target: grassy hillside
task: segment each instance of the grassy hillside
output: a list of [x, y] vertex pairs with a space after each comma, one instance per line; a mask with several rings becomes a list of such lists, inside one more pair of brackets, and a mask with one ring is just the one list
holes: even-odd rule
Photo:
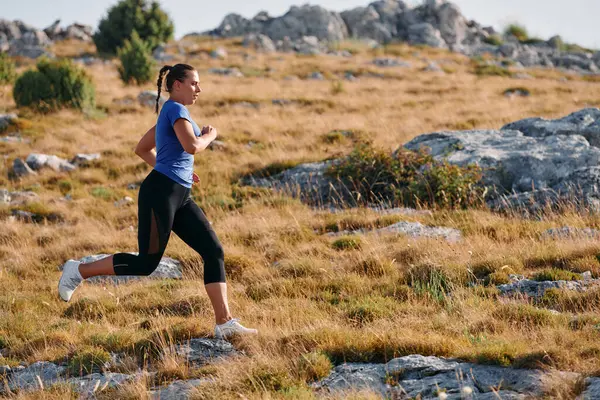
[[[494, 284], [502, 281], [503, 270], [532, 276], [553, 268], [600, 275], [600, 263], [594, 258], [600, 247], [596, 240], [542, 240], [539, 235], [548, 228], [564, 226], [600, 228], [600, 217], [568, 213], [531, 221], [480, 210], [458, 211], [441, 210], [409, 216], [381, 215], [370, 209], [351, 209], [334, 213], [311, 208], [290, 197], [236, 184], [240, 176], [276, 164], [316, 161], [350, 153], [356, 141], [330, 132], [347, 129], [390, 151], [419, 134], [448, 129], [494, 128], [528, 116], [559, 117], [587, 106], [600, 106], [600, 82], [592, 78], [549, 70], [527, 70], [533, 79], [521, 80], [480, 68], [463, 56], [443, 51], [395, 45], [373, 51], [351, 41], [339, 46], [353, 50], [354, 57], [259, 54], [240, 46], [239, 40], [207, 41], [190, 39], [183, 45], [188, 55], [175, 57], [198, 68], [204, 93], [190, 110], [197, 123], [215, 125], [226, 148], [197, 154], [195, 169], [202, 181], [192, 189], [197, 202], [205, 210], [225, 248], [231, 307], [235, 316], [261, 331], [259, 336], [235, 340], [236, 348], [246, 351], [246, 356], [198, 369], [172, 353], [172, 344], [190, 337], [211, 336], [214, 325], [210, 304], [203, 287], [201, 259], [173, 234], [165, 254], [184, 263], [183, 281], [144, 281], [116, 287], [84, 284], [68, 305], [59, 300], [56, 289], [60, 266], [65, 260], [103, 252], [137, 251], [137, 205], [117, 207], [113, 203], [127, 195], [137, 200], [137, 192], [127, 185], [141, 181], [151, 169], [132, 153], [135, 144], [156, 119], [151, 109], [121, 101], [153, 87], [123, 87], [114, 64], [87, 66], [96, 86], [99, 111], [88, 115], [66, 110], [48, 116], [15, 109], [10, 86], [0, 87], [0, 112], [19, 112], [21, 132], [31, 143], [0, 143], [0, 189], [36, 191], [40, 200], [21, 209], [60, 214], [65, 223], [28, 224], [7, 219], [13, 207], [0, 207], [0, 346], [8, 349], [0, 365], [45, 360], [59, 362], [92, 353], [119, 352], [128, 355], [121, 371], [133, 372], [145, 361], [158, 373], [152, 382], [143, 379], [104, 395], [108, 398], [139, 398], [150, 384], [200, 376], [215, 378], [198, 393], [198, 398], [313, 398], [307, 384], [328, 374], [330, 366], [346, 361], [382, 361], [411, 353], [456, 357], [480, 363], [566, 370], [592, 374], [600, 373], [598, 333], [598, 291], [570, 297], [558, 294], [544, 299], [544, 304], [500, 298]], [[459, 228], [465, 239], [458, 243], [395, 236], [362, 235], [355, 246], [342, 246], [326, 232], [386, 225], [402, 220]], [[68, 174], [45, 171], [17, 182], [7, 178], [14, 159], [34, 152], [70, 159], [77, 153], [102, 153], [102, 159]], [[246, 78], [229, 78], [206, 73], [212, 67], [240, 67]], [[410, 68], [374, 66], [374, 57], [397, 57], [412, 64]], [[60, 387], [18, 398], [64, 398], [70, 389]], [[75, 43], [59, 43], [54, 50], [59, 56], [75, 56], [84, 51]], [[521, 86], [532, 92], [530, 97], [506, 98], [504, 91]], [[212, 60], [206, 52], [221, 45], [230, 53], [226, 60]], [[292, 74], [301, 78], [319, 70], [327, 80], [284, 79]], [[437, 61], [446, 74], [422, 71], [432, 61]], [[571, 399], [576, 387], [563, 388], [555, 396]], [[283, 106], [272, 104], [273, 99], [298, 100], [297, 104]], [[352, 82], [342, 79], [347, 71], [359, 78]], [[543, 307], [549, 305], [562, 312], [554, 315]]]

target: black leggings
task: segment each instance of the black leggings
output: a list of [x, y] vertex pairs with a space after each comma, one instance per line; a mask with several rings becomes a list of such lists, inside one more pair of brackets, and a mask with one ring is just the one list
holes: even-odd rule
[[190, 196], [191, 190], [177, 183], [156, 170], [152, 170], [140, 187], [138, 203], [139, 221], [138, 232], [139, 256], [125, 253], [118, 253], [114, 255], [113, 266], [116, 275], [141, 275], [146, 276], [151, 274], [157, 267], [163, 255], [169, 239], [171, 231], [175, 232], [183, 241], [200, 254], [204, 261], [204, 284], [225, 282], [224, 257], [223, 249], [215, 233], [202, 210], [194, 202]]

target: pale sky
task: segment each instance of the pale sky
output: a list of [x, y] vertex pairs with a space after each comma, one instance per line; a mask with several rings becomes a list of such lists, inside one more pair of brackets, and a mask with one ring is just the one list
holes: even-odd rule
[[[527, 27], [531, 36], [537, 36], [546, 39], [555, 34], [560, 34], [564, 40], [596, 49], [600, 48], [600, 27], [598, 27], [598, 17], [600, 13], [600, 0], [454, 0], [467, 18], [475, 20], [484, 25], [490, 25], [501, 31], [508, 23], [517, 22]], [[187, 33], [210, 30], [218, 26], [226, 14], [235, 12], [249, 19], [262, 10], [268, 11], [271, 16], [281, 16], [293, 5], [306, 4], [305, 0], [162, 0], [159, 2], [175, 23], [175, 37], [179, 38]], [[100, 19], [105, 16], [108, 8], [119, 1], [116, 0], [0, 0], [0, 17], [11, 20], [19, 19], [38, 28], [45, 28], [57, 19], [61, 19], [63, 26], [76, 22], [87, 24], [96, 28]], [[339, 12], [359, 6], [367, 6], [372, 0], [313, 0], [307, 2], [312, 5], [320, 5], [327, 9]], [[412, 0], [413, 4], [420, 1]]]

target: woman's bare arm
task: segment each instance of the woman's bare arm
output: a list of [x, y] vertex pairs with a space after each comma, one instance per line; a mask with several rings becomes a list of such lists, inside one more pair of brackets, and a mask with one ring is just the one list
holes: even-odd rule
[[195, 136], [192, 125], [189, 121], [183, 118], [179, 118], [174, 125], [174, 130], [176, 135], [185, 151], [190, 154], [195, 154], [205, 149], [217, 136], [217, 130], [210, 126], [206, 128], [203, 128], [203, 135], [199, 137]]
[[135, 153], [150, 165], [154, 167], [156, 163], [156, 156], [155, 145], [156, 147], [155, 139], [155, 135], [156, 125], [155, 125], [147, 131], [140, 140], [137, 145], [135, 149]]

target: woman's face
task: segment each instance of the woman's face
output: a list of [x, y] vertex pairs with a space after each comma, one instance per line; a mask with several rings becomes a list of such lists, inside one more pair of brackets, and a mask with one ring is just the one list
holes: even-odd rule
[[187, 71], [186, 78], [182, 81], [177, 81], [176, 83], [178, 92], [181, 99], [185, 105], [189, 105], [194, 104], [199, 94], [202, 90], [199, 85], [199, 77], [197, 71]]

